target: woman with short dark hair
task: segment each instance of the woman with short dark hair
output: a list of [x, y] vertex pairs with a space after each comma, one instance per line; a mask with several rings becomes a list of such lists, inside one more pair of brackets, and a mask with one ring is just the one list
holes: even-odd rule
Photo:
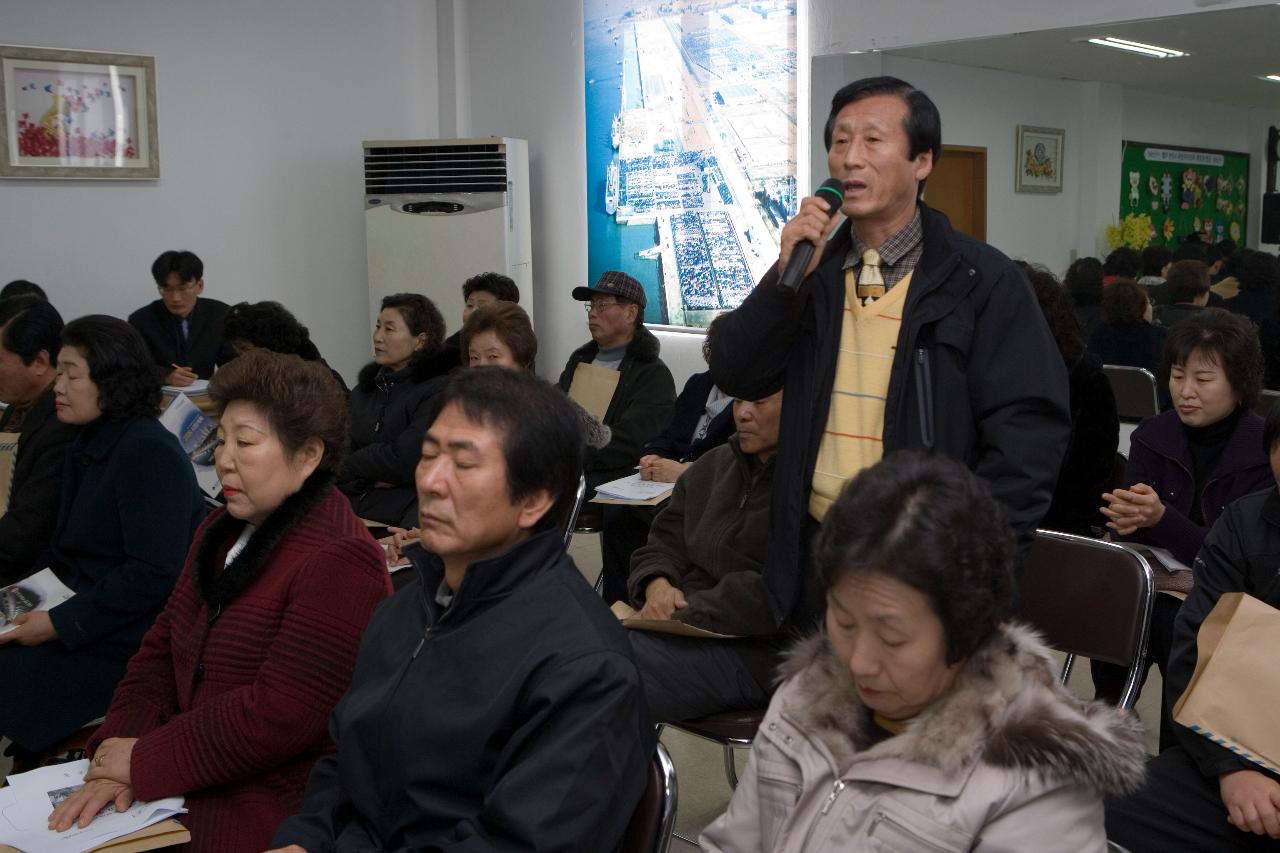
[[82, 426], [66, 453], [58, 518], [49, 546], [31, 568], [32, 573], [48, 567], [76, 594], [59, 605], [18, 617], [16, 630], [0, 635], [0, 672], [4, 673], [6, 700], [0, 703], [0, 735], [9, 737], [20, 752], [40, 752], [103, 714], [128, 661], [170, 595], [192, 536], [206, 509], [189, 459], [176, 438], [158, 422], [161, 377], [142, 338], [129, 323], [102, 314], [74, 320], [63, 329], [54, 389], [56, 416], [60, 422]]
[[349, 682], [360, 636], [375, 607], [390, 590], [381, 552], [333, 484], [333, 471], [341, 462], [347, 442], [347, 415], [344, 397], [321, 363], [255, 349], [239, 356], [215, 374], [209, 390], [221, 413], [215, 464], [227, 503], [198, 530], [174, 593], [134, 658], [88, 751], [93, 759], [86, 786], [53, 814], [55, 829], [87, 824], [106, 805], [184, 795], [193, 851], [260, 851], [266, 848], [276, 825], [298, 807], [312, 763], [332, 748], [327, 733], [328, 716]]
[[344, 391], [348, 389], [340, 374], [328, 366], [311, 340], [307, 327], [299, 322], [295, 316], [279, 302], [264, 301], [256, 303], [242, 302], [229, 307], [224, 324], [224, 340], [239, 355], [251, 349], [258, 348], [284, 354], [294, 354], [306, 361], [318, 361], [325, 366]]
[[1130, 279], [1118, 279], [1105, 287], [1101, 301], [1100, 323], [1088, 335], [1088, 348], [1106, 364], [1139, 367], [1146, 369], [1154, 374], [1159, 368], [1165, 330], [1152, 323], [1153, 307], [1145, 289]]
[[431, 300], [417, 293], [399, 293], [383, 298], [373, 337], [374, 361], [361, 369], [356, 386], [350, 391], [351, 452], [338, 474], [339, 488], [348, 496], [357, 516], [391, 526], [412, 527], [416, 521], [416, 498], [413, 477], [426, 424], [424, 417], [426, 403], [443, 386], [437, 356], [445, 336], [445, 324], [439, 311]]
[[1100, 850], [1105, 846], [1102, 795], [1131, 791], [1141, 782], [1144, 753], [1140, 722], [1101, 705], [1077, 699], [1058, 683], [1050, 652], [1031, 629], [1012, 621], [1014, 540], [1002, 509], [979, 479], [956, 460], [899, 450], [850, 480], [824, 521], [814, 548], [815, 568], [827, 601], [823, 631], [795, 646], [752, 748], [752, 757], [726, 812], [700, 838], [703, 850], [786, 853], [873, 849], [1032, 850], [1050, 838], [1054, 850]]
[[1098, 258], [1085, 257], [1076, 259], [1068, 268], [1063, 279], [1063, 283], [1070, 296], [1073, 309], [1086, 336], [1100, 321], [1100, 304], [1103, 291], [1103, 281], [1102, 264]]
[[[1173, 409], [1144, 420], [1132, 436], [1123, 489], [1104, 493], [1102, 510], [1113, 536], [1169, 550], [1179, 562], [1192, 567], [1208, 531], [1225, 506], [1247, 494], [1266, 487], [1273, 479], [1262, 446], [1263, 419], [1251, 410], [1260, 394], [1263, 367], [1261, 350], [1250, 320], [1221, 309], [1208, 308], [1172, 327], [1165, 342], [1161, 377], [1172, 397]], [[1164, 671], [1178, 599], [1158, 595], [1151, 628], [1147, 668], [1153, 660]], [[1095, 682], [1102, 697], [1117, 698], [1122, 679], [1119, 667], [1094, 663]], [[1166, 705], [1161, 728], [1161, 744], [1173, 743]]]

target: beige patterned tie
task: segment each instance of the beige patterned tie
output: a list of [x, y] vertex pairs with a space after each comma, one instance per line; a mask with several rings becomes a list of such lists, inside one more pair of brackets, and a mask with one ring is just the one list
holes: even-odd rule
[[862, 255], [862, 265], [858, 279], [856, 294], [864, 306], [876, 300], [884, 295], [886, 290], [880, 267], [881, 259], [877, 251], [873, 249], [866, 249]]

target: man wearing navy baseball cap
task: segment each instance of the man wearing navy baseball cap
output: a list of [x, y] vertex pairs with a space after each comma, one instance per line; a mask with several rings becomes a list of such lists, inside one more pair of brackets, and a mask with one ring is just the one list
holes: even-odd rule
[[612, 440], [604, 448], [587, 450], [584, 466], [588, 484], [592, 489], [599, 484], [626, 476], [634, 470], [644, 442], [657, 433], [671, 416], [675, 398], [674, 381], [669, 370], [659, 357], [660, 342], [643, 324], [646, 296], [642, 285], [632, 276], [620, 271], [605, 271], [592, 287], [576, 287], [572, 293], [574, 299], [586, 303], [587, 323], [592, 339], [571, 355], [558, 383], [561, 389], [568, 392], [580, 362], [618, 371], [620, 378], [602, 422], [612, 430]]

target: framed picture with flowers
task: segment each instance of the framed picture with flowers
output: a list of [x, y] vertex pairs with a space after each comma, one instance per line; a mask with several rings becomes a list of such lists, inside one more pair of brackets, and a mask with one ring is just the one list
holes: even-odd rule
[[1063, 168], [1065, 131], [1062, 129], [1017, 125], [1015, 193], [1060, 193], [1063, 187]]
[[158, 179], [159, 173], [154, 58], [149, 56], [9, 45], [0, 45], [0, 168], [0, 178], [101, 179]]

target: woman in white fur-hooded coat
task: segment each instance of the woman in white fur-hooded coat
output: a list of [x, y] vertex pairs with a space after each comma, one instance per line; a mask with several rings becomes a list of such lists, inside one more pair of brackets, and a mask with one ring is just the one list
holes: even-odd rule
[[1104, 851], [1103, 795], [1134, 790], [1141, 783], [1145, 758], [1141, 726], [1134, 716], [1098, 703], [1077, 699], [1057, 683], [1051, 654], [1033, 631], [1010, 620], [1013, 544], [1001, 510], [978, 479], [953, 460], [899, 452], [856, 476], [829, 512], [815, 547], [815, 563], [828, 594], [824, 629], [795, 647], [753, 746], [750, 762], [727, 810], [701, 837], [702, 849], [721, 853], [855, 851]]

